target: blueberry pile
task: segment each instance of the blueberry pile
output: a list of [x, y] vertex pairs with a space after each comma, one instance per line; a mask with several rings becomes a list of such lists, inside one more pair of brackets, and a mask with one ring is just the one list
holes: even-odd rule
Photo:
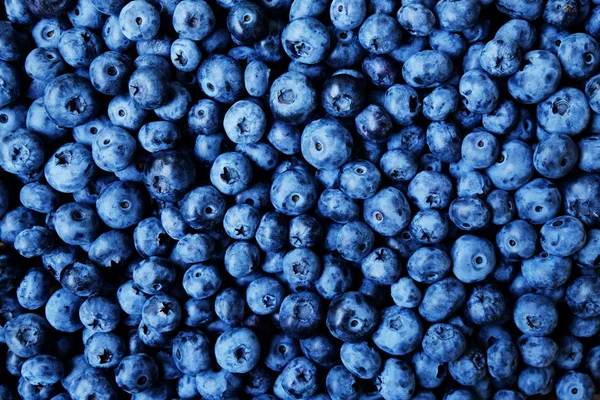
[[0, 400], [169, 400], [173, 399], [332, 400], [521, 400], [526, 399], [593, 400], [600, 382], [600, 0], [289, 0], [3, 0], [0, 29]]

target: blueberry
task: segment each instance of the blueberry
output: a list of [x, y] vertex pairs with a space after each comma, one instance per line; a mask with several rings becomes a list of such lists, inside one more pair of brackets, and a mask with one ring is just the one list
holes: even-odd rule
[[118, 181], [107, 186], [101, 193], [96, 203], [96, 207], [98, 211], [98, 215], [103, 222], [110, 227], [116, 229], [122, 229], [136, 225], [142, 218], [144, 210], [145, 196], [140, 187], [132, 182], [122, 182]]
[[149, 328], [161, 333], [173, 331], [178, 325], [181, 319], [181, 306], [175, 298], [165, 294], [158, 294], [146, 300], [143, 306], [141, 316], [142, 314], [142, 320]]
[[553, 387], [554, 375], [554, 371], [552, 367], [539, 368], [531, 367], [527, 367], [519, 373], [518, 383], [518, 387], [525, 395], [530, 396], [538, 394], [542, 394], [542, 395], [550, 393]]
[[113, 368], [117, 366], [123, 358], [125, 354], [125, 345], [120, 337], [112, 333], [99, 332], [91, 335], [85, 343], [85, 349], [84, 353], [89, 364], [95, 368]]
[[95, 295], [101, 290], [103, 283], [103, 277], [99, 269], [89, 262], [80, 262], [76, 261], [72, 264], [70, 264], [63, 268], [60, 274], [60, 282], [64, 289], [73, 294], [82, 297]]
[[51, 81], [46, 88], [44, 96], [44, 104], [46, 111], [51, 119], [58, 125], [64, 127], [73, 127], [84, 123], [95, 117], [98, 112], [98, 99], [96, 94], [90, 83], [85, 79], [73, 74], [66, 74], [58, 77]]
[[[182, 237], [176, 245], [171, 255], [171, 259], [179, 265], [186, 264], [192, 264], [206, 261], [210, 258], [211, 254], [214, 250], [214, 241], [207, 235], [199, 233], [191, 233]], [[244, 269], [243, 265], [240, 269]]]
[[292, 2], [290, 8], [289, 17], [290, 21], [293, 20], [304, 17], [315, 17], [324, 12], [327, 8], [327, 2], [323, 0], [315, 1], [300, 0]]
[[133, 394], [141, 392], [150, 388], [158, 377], [158, 368], [155, 361], [151, 357], [144, 353], [139, 353], [123, 357], [116, 370], [115, 379], [117, 384], [122, 390]]
[[203, 62], [198, 70], [198, 81], [201, 88], [208, 96], [219, 102], [232, 104], [241, 94], [243, 89], [243, 83], [242, 72], [237, 62], [233, 59], [227, 56], [221, 55], [212, 55]]
[[358, 78], [346, 73], [340, 73], [334, 75], [325, 82], [321, 94], [321, 103], [326, 112], [331, 116], [340, 118], [344, 118], [356, 116], [363, 105], [364, 101], [364, 84], [362, 77]]
[[523, 142], [519, 140], [505, 141], [500, 150], [500, 153], [495, 163], [486, 169], [486, 173], [496, 187], [505, 190], [515, 190], [527, 183], [532, 176], [534, 167], [533, 156], [531, 149]]
[[31, 228], [23, 230], [16, 236], [13, 244], [15, 249], [22, 256], [26, 258], [30, 258], [43, 255], [54, 247], [54, 239], [51, 231], [44, 227], [36, 226]]
[[25, 70], [32, 79], [37, 79], [43, 81], [50, 81], [65, 71], [66, 67], [64, 62], [58, 50], [51, 48], [44, 48], [40, 47], [30, 52], [25, 60]]
[[39, 385], [43, 386], [55, 384], [57, 382], [63, 377], [64, 370], [61, 360], [51, 355], [39, 355], [28, 359], [24, 362], [21, 368], [21, 373], [24, 379], [29, 383], [33, 385]]
[[352, 278], [346, 261], [338, 255], [328, 254], [323, 258], [323, 269], [320, 277], [315, 283], [315, 287], [320, 296], [326, 299], [330, 300], [343, 293], [348, 290], [352, 282]]
[[236, 375], [223, 370], [215, 372], [208, 370], [196, 375], [196, 386], [199, 394], [203, 397], [209, 399], [216, 399], [224, 397], [229, 397], [235, 394], [240, 388], [242, 384], [241, 378]]
[[473, 26], [477, 21], [481, 9], [481, 5], [479, 1], [471, 0], [449, 1], [445, 0], [437, 3], [434, 10], [440, 25], [444, 29], [451, 32], [458, 32], [463, 31]]
[[400, 46], [402, 38], [402, 31], [401, 26], [396, 19], [383, 13], [377, 13], [370, 16], [364, 21], [359, 30], [358, 36], [361, 46], [366, 49], [369, 53], [376, 54], [386, 54], [395, 50]]
[[512, 97], [521, 102], [528, 104], [537, 104], [548, 97], [555, 92], [562, 76], [562, 70], [558, 58], [553, 54], [544, 50], [537, 50], [526, 53], [523, 57], [521, 70], [517, 72], [508, 79], [508, 89]]
[[400, 261], [395, 253], [389, 248], [382, 247], [374, 250], [362, 260], [361, 265], [362, 272], [366, 278], [370, 279], [379, 284], [385, 285], [389, 285], [395, 282], [400, 276], [401, 268]]
[[2, 150], [0, 153], [0, 164], [7, 172], [26, 175], [32, 173], [40, 168], [43, 162], [44, 156], [44, 150], [41, 140], [38, 136], [23, 129], [2, 136]]
[[279, 323], [283, 332], [290, 336], [297, 338], [304, 338], [312, 336], [324, 319], [324, 310], [319, 297], [315, 293], [305, 291], [291, 294], [285, 297], [282, 302], [279, 313]]
[[270, 68], [266, 64], [259, 60], [255, 60], [248, 64], [244, 72], [244, 82], [246, 90], [251, 96], [258, 97], [264, 96], [269, 91], [269, 86]]
[[555, 306], [552, 303], [547, 297], [535, 294], [527, 294], [520, 297], [517, 301], [514, 308], [514, 320], [516, 325], [523, 333], [535, 336], [545, 336], [552, 332], [557, 327], [558, 318]]
[[253, 43], [266, 36], [268, 25], [268, 19], [261, 7], [251, 2], [237, 2], [229, 11], [227, 18], [227, 28], [236, 41], [240, 43]]
[[353, 221], [344, 225], [338, 234], [336, 247], [341, 256], [347, 260], [356, 262], [360, 262], [372, 249], [374, 241], [374, 234], [367, 224], [359, 221]]
[[291, 246], [298, 248], [311, 248], [317, 246], [321, 241], [323, 237], [323, 227], [317, 219], [307, 214], [303, 214], [291, 220], [289, 226], [289, 242]]
[[[546, 222], [540, 231], [540, 241], [543, 249], [551, 254], [565, 257], [573, 254], [584, 246], [586, 238], [586, 233], [583, 224], [577, 218], [569, 216], [563, 216], [552, 219]], [[560, 241], [560, 246], [557, 245]]]
[[285, 123], [292, 124], [297, 124], [306, 121], [315, 109], [316, 92], [305, 74], [298, 72], [291, 71], [283, 74], [273, 81], [269, 95], [269, 104], [272, 112], [275, 118]]
[[317, 203], [316, 190], [316, 184], [314, 178], [308, 173], [300, 169], [291, 169], [277, 175], [273, 181], [270, 191], [270, 199], [276, 211], [288, 215], [299, 215], [311, 209]]
[[517, 343], [524, 362], [528, 365], [540, 368], [547, 367], [553, 363], [557, 356], [558, 346], [552, 339], [545, 337], [539, 337], [524, 335], [518, 339]]
[[558, 57], [561, 62], [564, 72], [571, 78], [579, 80], [590, 78], [597, 69], [600, 64], [600, 49], [596, 40], [592, 37], [584, 33], [577, 33], [568, 36], [563, 39], [558, 49]]
[[289, 336], [282, 334], [276, 334], [271, 338], [269, 349], [265, 357], [265, 365], [270, 369], [278, 372], [282, 371], [289, 362], [300, 355], [300, 351], [297, 340]]
[[407, 85], [395, 84], [388, 89], [385, 93], [383, 101], [383, 105], [385, 109], [396, 123], [400, 125], [409, 125], [414, 121], [421, 110], [421, 102], [415, 89]]
[[499, 101], [498, 106], [491, 112], [483, 115], [482, 120], [483, 127], [491, 132], [497, 134], [502, 134], [514, 127], [514, 130], [510, 133], [510, 137], [518, 136], [519, 139], [521, 131], [518, 125], [522, 119], [523, 121], [525, 133], [528, 133], [527, 125], [529, 122], [526, 118], [528, 114], [520, 112], [517, 107], [512, 101], [504, 99]]
[[92, 155], [95, 163], [102, 169], [111, 172], [117, 172], [126, 168], [132, 160], [137, 146], [135, 139], [124, 129], [116, 127], [106, 127], [101, 130], [92, 143]]
[[594, 389], [594, 385], [592, 380], [589, 375], [578, 372], [569, 372], [559, 379], [556, 385], [557, 396], [560, 400], [570, 398], [584, 399], [593, 397]]
[[513, 18], [522, 18], [528, 20], [534, 20], [540, 17], [542, 13], [545, 4], [541, 1], [536, 0], [523, 3], [513, 0], [500, 0], [497, 5], [498, 10], [507, 15]]
[[230, 140], [236, 143], [241, 143], [245, 144], [252, 143], [256, 143], [263, 136], [266, 126], [266, 118], [264, 112], [260, 106], [249, 100], [243, 100], [237, 102], [230, 107], [226, 114], [223, 122], [225, 131]]
[[228, 195], [237, 194], [248, 187], [252, 177], [252, 167], [247, 157], [240, 153], [236, 152], [223, 153], [215, 159], [210, 171], [210, 175], [211, 183], [222, 193]]
[[148, 116], [148, 111], [139, 106], [137, 102], [128, 94], [122, 94], [114, 97], [109, 103], [107, 113], [112, 124], [126, 129], [137, 130], [142, 126], [144, 119]]
[[448, 55], [441, 51], [433, 50], [425, 50], [412, 55], [404, 64], [402, 70], [403, 79], [411, 86], [417, 88], [430, 88], [439, 86], [451, 78], [453, 71], [452, 61]]
[[358, 160], [347, 163], [343, 166], [339, 176], [340, 184], [339, 182], [340, 188], [345, 194], [354, 199], [366, 199], [374, 195], [378, 188], [381, 181], [381, 175], [379, 170], [371, 162], [364, 160]]
[[16, 290], [16, 295], [18, 302], [23, 309], [35, 310], [43, 306], [48, 300], [50, 296], [50, 278], [40, 267], [35, 267], [28, 270], [25, 274]]
[[552, 0], [546, 4], [543, 15], [544, 21], [548, 23], [559, 27], [566, 28], [573, 24], [576, 20], [577, 16], [577, 2], [568, 0]]
[[580, 317], [585, 318], [595, 317], [600, 315], [600, 311], [598, 308], [598, 299], [595, 293], [594, 294], [595, 289], [600, 283], [596, 277], [590, 276], [583, 276], [576, 279], [568, 286], [565, 298], [569, 307], [574, 314]]
[[[251, 243], [243, 241], [235, 241], [227, 249], [225, 253], [224, 260], [225, 268], [230, 275], [237, 278], [243, 277], [258, 269], [258, 265], [260, 261], [260, 256], [258, 247]], [[209, 257], [212, 249], [207, 243], [205, 253], [198, 261], [203, 261]]]
[[427, 208], [441, 209], [446, 208], [449, 204], [452, 191], [452, 183], [448, 177], [442, 173], [430, 171], [420, 171], [409, 184], [407, 193], [412, 202], [421, 209], [429, 209]]
[[517, 370], [519, 353], [514, 343], [508, 340], [498, 340], [488, 348], [486, 353], [488, 370], [491, 376], [496, 379], [503, 379], [514, 375]]
[[247, 328], [234, 328], [224, 333], [217, 339], [214, 350], [217, 363], [225, 370], [234, 373], [245, 373], [252, 369], [258, 362], [260, 354], [260, 346], [258, 338], [254, 332]]
[[537, 116], [539, 124], [548, 132], [552, 134], [558, 134], [575, 135], [581, 132], [587, 124], [590, 118], [590, 109], [583, 93], [577, 89], [573, 88], [565, 88], [560, 90], [538, 105], [537, 110]]
[[453, 361], [459, 358], [465, 350], [466, 346], [464, 335], [455, 327], [448, 324], [438, 323], [430, 326], [425, 335], [422, 342], [423, 350], [428, 356], [437, 361], [442, 362], [448, 362]]
[[349, 342], [356, 342], [361, 341], [375, 330], [378, 322], [379, 317], [378, 312], [369, 298], [357, 292], [348, 292], [343, 295], [335, 299], [329, 306], [326, 323], [329, 330], [334, 337]]
[[243, 295], [237, 290], [230, 288], [226, 288], [219, 293], [215, 299], [215, 304], [214, 306], [216, 315], [223, 321], [232, 326], [239, 325], [244, 315], [245, 309], [245, 305]]
[[306, 64], [316, 64], [324, 59], [330, 46], [330, 37], [324, 25], [314, 18], [306, 17], [293, 20], [285, 27], [281, 35], [283, 47], [286, 53], [292, 60], [296, 60]]
[[[386, 89], [393, 85], [395, 82], [399, 72], [402, 72], [397, 70], [395, 61], [390, 57], [386, 55], [379, 55], [371, 54], [364, 58], [362, 65], [362, 70], [371, 83], [377, 87], [382, 89]], [[351, 36], [348, 36], [353, 38], [352, 45], [357, 46], [355, 35]], [[365, 51], [362, 47], [358, 47], [358, 48], [362, 52], [357, 55], [359, 56]], [[349, 58], [345, 59], [349, 61], [353, 59]], [[344, 34], [349, 35], [347, 32], [343, 32]], [[341, 36], [342, 33], [338, 34]]]
[[383, 311], [380, 324], [373, 335], [373, 341], [377, 347], [389, 354], [396, 355], [405, 355], [410, 353], [416, 349], [423, 338], [424, 328], [420, 318], [414, 311], [394, 306], [384, 309]]
[[464, 235], [457, 239], [452, 247], [451, 254], [453, 265], [453, 272], [459, 280], [465, 283], [470, 283], [482, 281], [492, 272], [496, 262], [496, 258], [494, 249], [490, 242], [483, 238], [473, 235]]
[[304, 357], [298, 357], [288, 363], [284, 370], [281, 373], [275, 383], [275, 390], [277, 390], [278, 382], [284, 395], [298, 397], [310, 397], [318, 390], [317, 380], [318, 378], [317, 373], [318, 373], [315, 363]]
[[365, 0], [358, 1], [336, 0], [331, 2], [329, 13], [332, 23], [337, 29], [344, 30], [352, 30], [359, 27], [367, 16], [367, 5]]
[[326, 380], [326, 385], [328, 394], [328, 398], [336, 399], [349, 398], [354, 398], [357, 394], [357, 383], [355, 375], [350, 371], [349, 371], [345, 365], [337, 365], [328, 372]]
[[427, 118], [434, 121], [442, 121], [454, 111], [456, 110], [458, 103], [458, 95], [457, 91], [453, 86], [443, 85], [437, 87], [423, 99], [423, 115]]
[[4, 107], [15, 101], [20, 94], [20, 88], [18, 84], [18, 72], [9, 64], [3, 61], [0, 61], [0, 78], [2, 78], [2, 85], [0, 85], [2, 89], [2, 93], [0, 96], [0, 106]]
[[597, 226], [599, 221], [597, 217], [599, 204], [598, 205], [591, 194], [595, 193], [596, 189], [600, 184], [595, 175], [585, 174], [567, 181], [564, 186], [563, 197], [564, 207], [567, 214], [574, 216], [580, 219], [585, 223], [590, 225]]
[[547, 180], [542, 178], [537, 178], [520, 188], [515, 194], [515, 203], [519, 216], [523, 219], [533, 224], [542, 224], [553, 218], [559, 211], [562, 201], [562, 197], [559, 190], [554, 184]]
[[397, 18], [400, 23], [411, 35], [418, 36], [428, 36], [434, 30], [436, 22], [436, 18], [433, 12], [426, 6], [417, 2], [404, 5], [398, 10]]
[[9, 350], [19, 357], [27, 358], [41, 354], [47, 339], [46, 336], [50, 327], [45, 319], [36, 314], [24, 313], [7, 322], [4, 328], [4, 339]]
[[592, 136], [583, 138], [578, 142], [579, 154], [578, 168], [584, 171], [589, 172], [598, 172], [600, 169], [598, 162], [594, 155], [598, 153], [598, 136]]
[[529, 258], [535, 253], [537, 245], [537, 234], [534, 228], [524, 220], [514, 220], [505, 225], [496, 235], [496, 243], [501, 254], [509, 260], [521, 260]]
[[320, 169], [337, 168], [343, 165], [349, 159], [352, 146], [352, 139], [350, 134], [343, 126], [333, 119], [323, 119], [314, 121], [307, 125], [302, 134], [301, 143], [302, 154], [309, 163], [315, 167]]
[[151, 196], [159, 200], [168, 201], [177, 201], [182, 199], [193, 183], [196, 175], [196, 169], [190, 167], [189, 159], [183, 154], [174, 150], [170, 150], [156, 153], [147, 160], [144, 169], [144, 183]]
[[482, 71], [472, 70], [464, 74], [461, 78], [459, 87], [459, 91], [462, 97], [462, 102], [468, 110], [474, 113], [490, 113], [496, 106], [499, 99], [498, 87], [494, 81]]
[[485, 356], [481, 351], [471, 348], [469, 348], [456, 360], [449, 362], [448, 369], [452, 377], [459, 383], [466, 386], [472, 386], [481, 380], [486, 374], [486, 367]]
[[343, 364], [350, 372], [359, 378], [364, 379], [369, 379], [373, 378], [381, 367], [381, 358], [378, 352], [366, 342], [356, 343], [345, 343], [341, 346], [340, 355]]
[[382, 397], [397, 400], [407, 399], [411, 398], [415, 390], [415, 378], [414, 373], [406, 363], [398, 359], [390, 358], [385, 362], [381, 372], [376, 379], [376, 385], [378, 391]]
[[269, 314], [274, 312], [279, 308], [284, 296], [284, 290], [277, 280], [266, 277], [255, 280], [248, 285], [246, 296], [246, 300], [249, 308], [255, 313], [261, 315]]
[[99, 37], [94, 32], [89, 29], [81, 27], [76, 27], [61, 33], [58, 45], [58, 49], [64, 61], [69, 65], [75, 68], [89, 67], [94, 58], [100, 55], [102, 48], [102, 43]]

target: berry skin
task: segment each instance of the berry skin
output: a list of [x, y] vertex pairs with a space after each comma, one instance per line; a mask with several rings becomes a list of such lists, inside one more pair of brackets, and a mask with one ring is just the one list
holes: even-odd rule
[[0, 399], [109, 400], [225, 399], [406, 400], [522, 400], [528, 397], [591, 400], [600, 372], [600, 277], [600, 84], [600, 0], [160, 0], [5, 0], [0, 26], [0, 326]]

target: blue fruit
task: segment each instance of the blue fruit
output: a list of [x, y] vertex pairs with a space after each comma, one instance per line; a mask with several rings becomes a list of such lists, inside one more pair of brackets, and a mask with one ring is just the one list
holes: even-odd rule
[[364, 21], [359, 30], [358, 36], [361, 46], [366, 49], [369, 53], [376, 54], [386, 54], [395, 50], [400, 46], [402, 37], [402, 31], [401, 26], [396, 19], [382, 13], [377, 13], [370, 16]]
[[486, 373], [485, 355], [481, 351], [469, 348], [457, 359], [448, 363], [450, 375], [461, 385], [470, 386], [475, 385], [485, 377]]
[[217, 362], [223, 369], [233, 373], [245, 373], [252, 369], [258, 362], [260, 354], [260, 346], [258, 338], [254, 332], [247, 328], [235, 328], [225, 332], [217, 339], [215, 346], [215, 357]]
[[492, 271], [496, 262], [496, 258], [494, 249], [490, 242], [483, 238], [473, 235], [464, 235], [457, 239], [451, 249], [451, 254], [453, 265], [453, 271], [456, 276], [461, 282], [468, 283], [478, 282], [484, 280]]
[[335, 119], [328, 118], [314, 121], [307, 125], [302, 133], [301, 142], [301, 151], [306, 161], [316, 168], [321, 169], [329, 169], [341, 167], [349, 159], [352, 148], [352, 138], [349, 132], [338, 122]]
[[451, 32], [458, 32], [463, 31], [473, 26], [477, 21], [481, 8], [480, 2], [471, 0], [463, 0], [459, 1], [442, 1], [437, 3], [434, 10], [440, 25], [444, 29]]
[[457, 359], [464, 353], [466, 346], [465, 336], [455, 326], [447, 324], [438, 323], [430, 326], [425, 335], [422, 344], [424, 353], [433, 359], [439, 362], [449, 362]]
[[556, 134], [575, 135], [581, 132], [590, 120], [590, 109], [584, 94], [578, 89], [568, 87], [562, 89], [555, 93], [537, 106], [537, 114], [538, 122], [542, 128], [551, 134]]
[[292, 60], [296, 60], [306, 64], [316, 64], [324, 59], [329, 48], [330, 44], [330, 37], [324, 25], [316, 19], [308, 17], [294, 19], [285, 27], [281, 35], [282, 44], [286, 53]]
[[542, 248], [550, 254], [565, 257], [573, 254], [584, 246], [586, 238], [586, 233], [583, 224], [577, 218], [569, 216], [561, 216], [553, 219], [545, 223], [540, 232], [540, 241]]
[[406, 363], [398, 359], [390, 358], [384, 363], [381, 373], [377, 376], [377, 389], [382, 397], [397, 400], [407, 399], [411, 398], [415, 390], [415, 378], [414, 373]]
[[453, 86], [445, 85], [437, 87], [423, 99], [423, 104], [422, 108], [424, 117], [434, 121], [439, 121], [443, 120], [456, 110], [458, 103], [458, 92]]
[[383, 310], [380, 323], [373, 335], [373, 341], [377, 347], [389, 354], [396, 355], [405, 355], [410, 353], [416, 349], [423, 338], [424, 328], [421, 320], [417, 314], [412, 310], [401, 308], [396, 306], [392, 306]]
[[542, 101], [555, 92], [562, 76], [562, 70], [558, 58], [553, 54], [544, 50], [537, 50], [526, 53], [523, 57], [522, 63], [524, 67], [522, 71], [518, 71], [508, 79], [508, 89], [512, 97], [521, 102], [527, 104], [536, 104]]
[[503, 379], [514, 375], [517, 370], [519, 357], [519, 353], [514, 343], [508, 340], [498, 340], [489, 347], [486, 354], [487, 358], [488, 371], [493, 378], [498, 379]]
[[299, 169], [290, 169], [276, 176], [272, 184], [270, 191], [270, 199], [275, 209], [282, 214], [295, 216], [306, 212], [312, 208], [317, 202], [316, 189], [316, 183], [313, 177], [308, 173]]
[[305, 291], [291, 294], [285, 297], [281, 304], [279, 315], [279, 324], [284, 333], [295, 338], [305, 338], [314, 335], [320, 325], [323, 321], [325, 312], [324, 307], [321, 303], [319, 296], [311, 292]]
[[535, 336], [544, 336], [550, 334], [556, 328], [558, 321], [558, 317], [556, 309], [551, 300], [544, 296], [535, 294], [526, 294], [518, 298], [514, 308], [514, 317], [515, 324], [523, 333]]
[[314, 110], [316, 106], [315, 104], [316, 94], [312, 84], [305, 75], [299, 72], [291, 71], [283, 74], [276, 79], [271, 86], [269, 97], [269, 103], [271, 111], [276, 119], [282, 122], [290, 124], [298, 124], [307, 120]]

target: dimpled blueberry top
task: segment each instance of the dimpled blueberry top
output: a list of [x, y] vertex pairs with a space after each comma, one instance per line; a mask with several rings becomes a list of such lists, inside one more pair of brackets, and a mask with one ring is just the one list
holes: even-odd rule
[[600, 0], [4, 0], [0, 15], [0, 400], [227, 400], [455, 400], [594, 399], [600, 388], [600, 133]]

